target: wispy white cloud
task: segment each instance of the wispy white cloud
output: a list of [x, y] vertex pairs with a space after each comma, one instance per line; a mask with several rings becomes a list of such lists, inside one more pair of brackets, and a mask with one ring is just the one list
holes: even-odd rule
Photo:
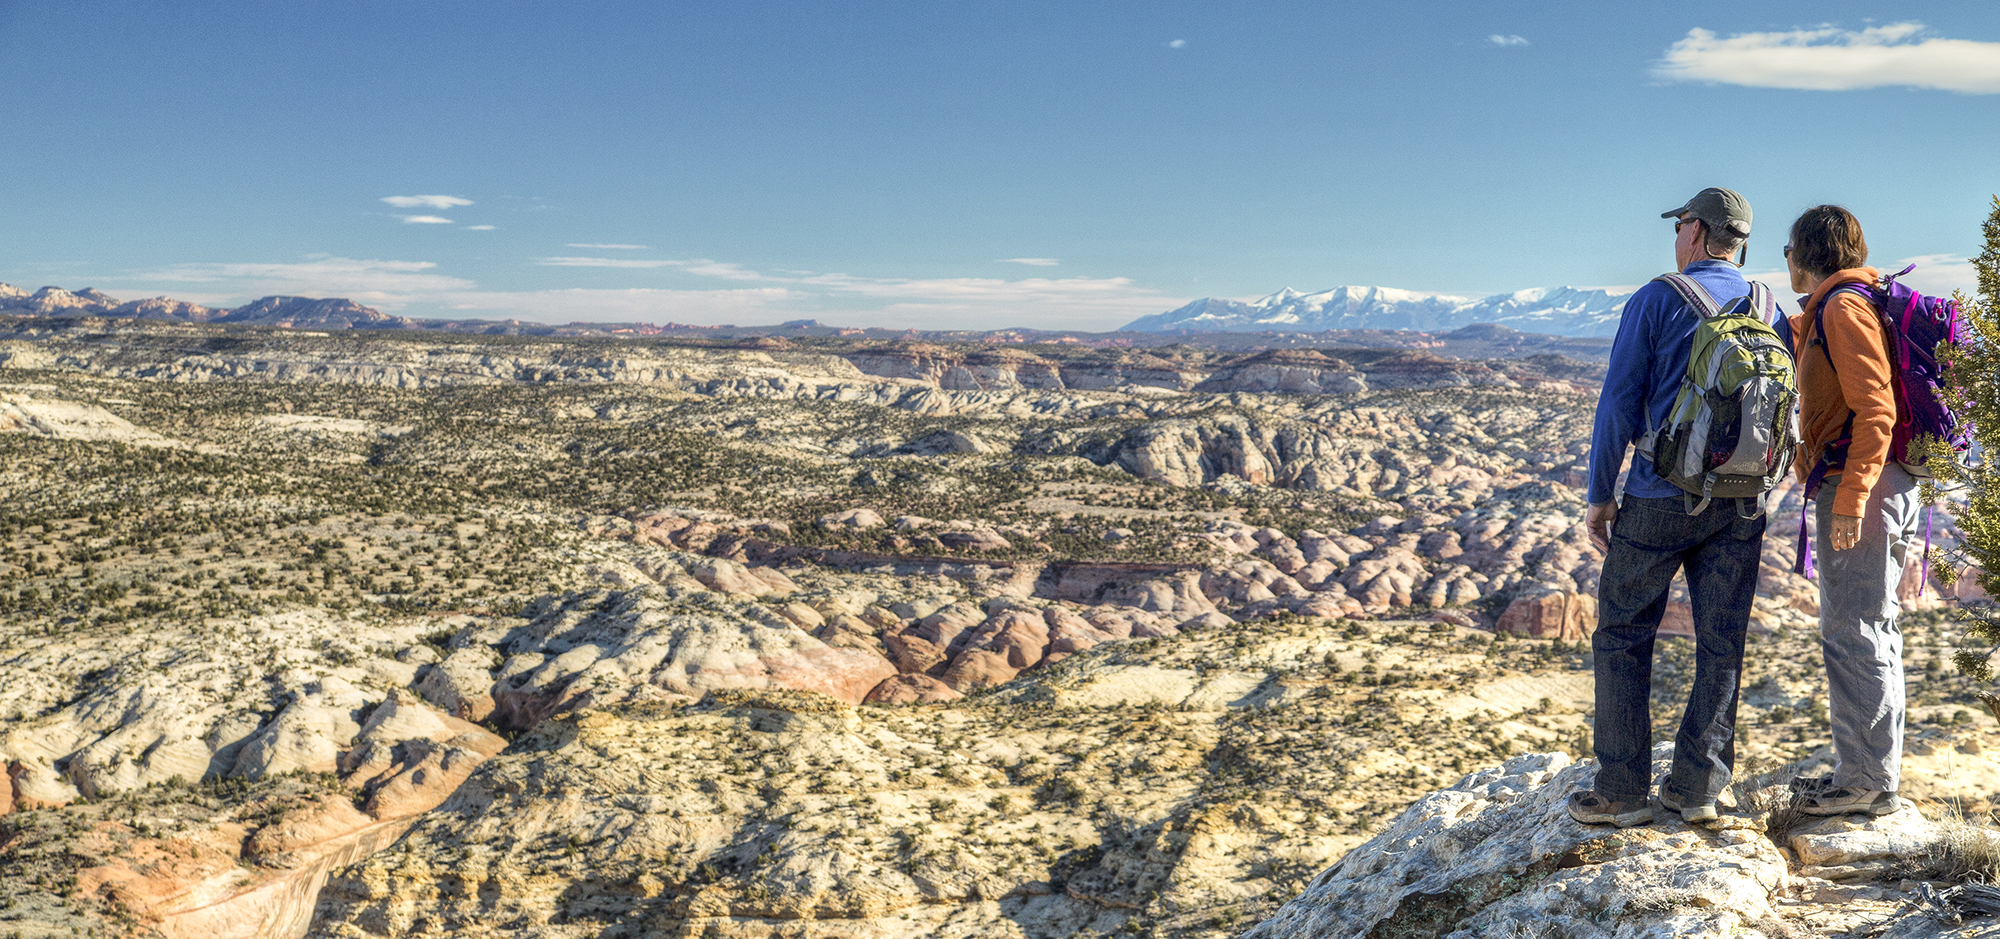
[[645, 269], [671, 268], [685, 271], [691, 274], [731, 280], [754, 281], [795, 282], [798, 278], [770, 276], [745, 269], [736, 264], [705, 259], [639, 259], [565, 256], [539, 258], [536, 263], [546, 266]]
[[[592, 257], [540, 258], [540, 265], [674, 270], [694, 276], [784, 286], [783, 301], [792, 316], [801, 311], [818, 313], [826, 318], [868, 325], [928, 328], [984, 328], [1006, 326], [1058, 328], [1113, 329], [1134, 318], [1168, 309], [1186, 301], [1137, 285], [1127, 278], [1031, 278], [1019, 280], [992, 278], [874, 278], [848, 274], [799, 271], [764, 273], [735, 263], [708, 259], [627, 259]], [[1056, 259], [1009, 259], [1009, 262], [1048, 265]]]
[[474, 201], [458, 197], [443, 195], [417, 195], [413, 196], [395, 196], [383, 197], [381, 201], [397, 208], [427, 208], [446, 210], [456, 207], [473, 205]]
[[1770, 88], [1833, 91], [1899, 86], [1944, 90], [1970, 94], [2000, 94], [2000, 43], [1923, 36], [1926, 27], [1914, 21], [1847, 31], [1831, 26], [1776, 32], [1743, 33], [1724, 38], [1699, 27], [1671, 46], [1654, 70], [1657, 77], [1671, 81], [1694, 81]]
[[[442, 292], [475, 288], [474, 281], [436, 273], [434, 262], [324, 257], [293, 263], [194, 263], [138, 272], [112, 280], [115, 284], [141, 286], [140, 293], [169, 295], [214, 305], [228, 305], [272, 294], [323, 297], [346, 297], [391, 310]], [[200, 291], [197, 295], [186, 292], [191, 288]]]
[[1178, 49], [1184, 48], [1187, 44], [1186, 40], [1182, 39], [1174, 39], [1165, 44], [1169, 47], [1167, 48]]
[[1531, 44], [1529, 40], [1521, 36], [1512, 34], [1493, 34], [1488, 37], [1489, 42], [1497, 46], [1508, 47], [1527, 46]]
[[559, 322], [578, 320], [758, 324], [808, 316], [844, 324], [898, 328], [951, 329], [1017, 327], [1111, 330], [1137, 317], [1179, 306], [1187, 301], [1122, 278], [886, 278], [808, 271], [763, 272], [717, 259], [540, 258], [544, 266], [655, 270], [723, 282], [714, 289], [684, 288], [488, 290], [468, 279], [441, 274], [433, 262], [316, 257], [297, 262], [186, 264], [95, 280], [110, 293], [166, 295], [214, 306], [232, 306], [269, 294], [347, 298], [407, 315], [526, 319]]
[[466, 226], [466, 230], [477, 231], [486, 231], [495, 230], [496, 226], [488, 224], [478, 225]]
[[1056, 266], [1060, 264], [1059, 259], [1051, 258], [1043, 258], [1024, 257], [1020, 258], [999, 259], [996, 263], [1013, 263], [1041, 267]]
[[537, 264], [545, 266], [644, 269], [679, 267], [685, 266], [687, 262], [661, 259], [608, 258], [593, 257], [545, 257], [537, 260]]
[[1887, 264], [1877, 263], [1884, 275], [1894, 273], [1911, 264], [1917, 265], [1914, 271], [1899, 279], [1925, 294], [1948, 296], [1955, 290], [1961, 290], [1970, 295], [1977, 295], [1977, 272], [1969, 259], [1951, 254], [1934, 254], [1903, 258]]
[[[768, 276], [758, 272], [746, 269], [732, 262], [720, 262], [707, 259], [699, 259], [690, 261], [677, 262], [687, 273], [721, 279], [740, 281], [766, 281], [789, 282], [794, 278]], [[810, 275], [797, 279], [801, 282], [810, 282]]]
[[407, 224], [453, 224], [453, 219], [432, 215], [399, 215], [403, 222]]
[[789, 305], [798, 299], [794, 292], [780, 286], [722, 290], [622, 289], [589, 289], [577, 288], [530, 291], [446, 291], [433, 298], [446, 316], [480, 318], [518, 318], [543, 322], [675, 322], [709, 324], [729, 323], [746, 325], [773, 322], [790, 317], [795, 310]]
[[566, 247], [586, 249], [611, 250], [647, 250], [649, 246], [633, 244], [591, 243], [567, 243]]
[[[1906, 257], [1892, 261], [1878, 261], [1871, 262], [1884, 274], [1893, 274], [1912, 264], [1916, 267], [1911, 273], [1900, 278], [1902, 282], [1928, 295], [1949, 296], [1957, 289], [1973, 294], [1977, 289], [1976, 272], [1969, 259], [1953, 254], [1932, 254]], [[1789, 273], [1784, 270], [1766, 272], [1745, 272], [1746, 279], [1762, 282], [1772, 289], [1782, 310], [1796, 314], [1796, 292], [1792, 290]]]

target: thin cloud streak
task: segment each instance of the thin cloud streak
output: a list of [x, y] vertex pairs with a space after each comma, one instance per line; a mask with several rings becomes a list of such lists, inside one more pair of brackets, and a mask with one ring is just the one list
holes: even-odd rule
[[136, 273], [109, 281], [114, 285], [141, 285], [148, 295], [165, 294], [193, 300], [180, 289], [191, 286], [202, 290], [200, 302], [241, 302], [267, 295], [343, 297], [393, 310], [446, 291], [467, 290], [477, 287], [473, 281], [434, 272], [437, 265], [432, 262], [328, 257], [293, 263], [190, 263]]
[[1489, 42], [1495, 45], [1505, 47], [1512, 47], [1527, 46], [1531, 44], [1529, 40], [1519, 35], [1507, 34], [1493, 34], [1488, 37]]
[[623, 289], [568, 288], [533, 291], [447, 291], [433, 298], [448, 316], [471, 318], [518, 318], [550, 323], [584, 322], [676, 322], [712, 325], [727, 323], [748, 325], [790, 317], [785, 308], [796, 296], [784, 287], [721, 290]]
[[403, 215], [398, 217], [406, 224], [454, 224], [453, 219], [431, 215]]
[[1948, 296], [1954, 291], [1963, 291], [1970, 295], [1977, 295], [1977, 272], [1969, 259], [1951, 254], [1934, 254], [1904, 258], [1878, 266], [1883, 274], [1892, 274], [1914, 263], [1917, 269], [1899, 279], [1926, 294]]
[[[1925, 294], [1948, 297], [1955, 291], [1963, 291], [1970, 295], [1976, 293], [1977, 283], [1976, 270], [1969, 259], [1949, 253], [1905, 257], [1897, 260], [1872, 262], [1883, 275], [1893, 274], [1912, 264], [1916, 269], [1898, 280]], [[1796, 292], [1792, 290], [1788, 271], [1745, 273], [1746, 279], [1763, 282], [1772, 289], [1777, 298], [1780, 309], [1788, 313], [1797, 313]]]
[[1920, 37], [1925, 27], [1918, 22], [1905, 22], [1855, 31], [1826, 27], [1778, 32], [1747, 33], [1721, 38], [1709, 30], [1697, 28], [1670, 47], [1653, 72], [1664, 81], [1692, 81], [1780, 89], [1838, 91], [1901, 86], [1977, 94], [2000, 94], [2000, 43]]
[[1018, 258], [1000, 259], [995, 263], [1010, 263], [1034, 266], [1058, 266], [1060, 263], [1059, 259], [1048, 258], [1022, 257]]
[[756, 324], [808, 317], [849, 325], [928, 329], [1027, 328], [1113, 330], [1135, 318], [1179, 306], [1188, 299], [1166, 295], [1125, 278], [871, 278], [842, 273], [789, 272], [775, 276], [713, 259], [543, 258], [537, 263], [561, 266], [664, 271], [742, 284], [718, 289], [631, 288], [621, 289], [578, 288], [519, 291], [484, 290], [474, 281], [438, 273], [434, 262], [326, 257], [291, 263], [184, 264], [102, 280], [112, 293], [168, 295], [216, 306], [233, 306], [264, 295], [345, 297], [403, 315], [527, 319], [549, 322], [584, 320]]
[[619, 258], [579, 257], [546, 257], [536, 260], [537, 264], [545, 266], [632, 269], [648, 269], [686, 266], [686, 262], [672, 260]]
[[455, 207], [473, 205], [474, 201], [458, 197], [443, 195], [417, 195], [415, 196], [395, 196], [383, 197], [380, 201], [399, 208], [429, 208], [441, 210], [448, 210]]
[[631, 244], [592, 243], [567, 243], [565, 247], [585, 249], [608, 250], [647, 250], [650, 246]]

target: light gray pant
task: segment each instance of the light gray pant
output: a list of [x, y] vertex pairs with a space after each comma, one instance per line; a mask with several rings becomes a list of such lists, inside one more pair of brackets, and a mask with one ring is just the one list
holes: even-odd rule
[[1905, 691], [1897, 589], [1907, 562], [1920, 550], [1921, 507], [1917, 481], [1893, 461], [1883, 471], [1864, 506], [1858, 544], [1843, 551], [1832, 550], [1829, 540], [1839, 476], [1828, 477], [1816, 497], [1814, 547], [1819, 565], [1820, 626], [1824, 660], [1828, 676], [1831, 735], [1837, 758], [1834, 785], [1851, 788], [1891, 791], [1898, 789], [1905, 723]]

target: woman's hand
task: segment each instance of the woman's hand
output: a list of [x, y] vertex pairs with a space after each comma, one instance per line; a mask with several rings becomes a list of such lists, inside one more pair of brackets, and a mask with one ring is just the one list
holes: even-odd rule
[[1853, 547], [1858, 543], [1861, 520], [1858, 516], [1836, 514], [1832, 515], [1832, 525], [1829, 535], [1829, 543], [1834, 550], [1845, 550]]

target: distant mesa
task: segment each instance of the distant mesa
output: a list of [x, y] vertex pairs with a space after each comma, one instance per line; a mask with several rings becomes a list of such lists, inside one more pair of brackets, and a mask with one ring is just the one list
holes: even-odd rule
[[124, 302], [89, 287], [75, 292], [52, 286], [29, 293], [21, 288], [0, 282], [0, 313], [47, 315], [87, 315], [209, 323], [325, 329], [390, 328], [420, 328], [417, 320], [392, 316], [346, 299], [269, 296], [233, 309], [218, 309], [164, 297]]
[[[1544, 351], [1588, 359], [1605, 356], [1627, 293], [1581, 288], [1540, 288], [1493, 296], [1482, 300], [1377, 287], [1342, 287], [1309, 295], [1287, 289], [1252, 302], [1205, 297], [1172, 311], [1141, 318], [1114, 332], [1012, 328], [985, 330], [860, 328], [831, 325], [810, 317], [761, 326], [668, 323], [575, 321], [559, 324], [515, 320], [423, 319], [391, 315], [344, 298], [268, 296], [234, 308], [213, 308], [164, 296], [125, 302], [90, 288], [73, 291], [51, 285], [34, 291], [0, 282], [0, 315], [126, 318], [185, 323], [320, 330], [429, 330], [462, 334], [567, 337], [676, 337], [704, 342], [743, 343], [764, 336], [786, 340], [853, 339], [899, 343], [1070, 344], [1125, 348], [1162, 347], [1180, 344], [1248, 352], [1287, 347], [1426, 349], [1460, 357], [1525, 356]], [[1279, 361], [1288, 382], [1347, 381], [1306, 362]], [[789, 346], [761, 342], [745, 348], [783, 349]]]
[[1139, 318], [1123, 327], [1121, 331], [1182, 334], [1220, 332], [1321, 332], [1330, 330], [1383, 329], [1443, 332], [1489, 323], [1518, 330], [1572, 337], [1608, 337], [1614, 335], [1629, 291], [1571, 287], [1535, 288], [1494, 295], [1481, 299], [1370, 286], [1345, 286], [1306, 295], [1288, 288], [1250, 302], [1206, 297], [1171, 311]]
[[229, 311], [218, 322], [305, 328], [413, 328], [419, 324], [409, 318], [391, 316], [342, 298], [317, 299], [301, 297], [270, 296]]

